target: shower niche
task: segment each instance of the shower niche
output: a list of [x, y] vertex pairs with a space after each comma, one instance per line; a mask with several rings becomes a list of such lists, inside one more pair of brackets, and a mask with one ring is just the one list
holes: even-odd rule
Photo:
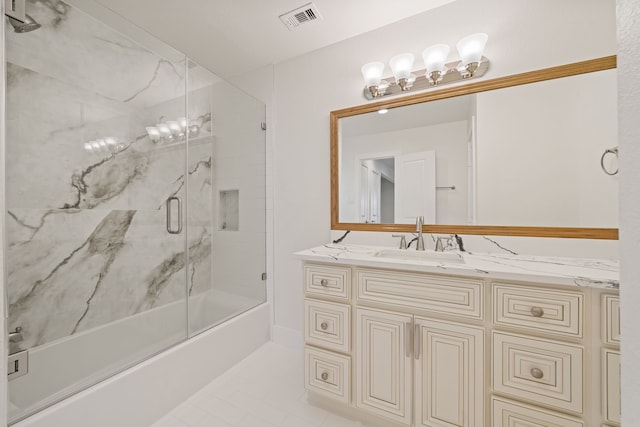
[[239, 231], [239, 190], [225, 190], [219, 192], [219, 230], [224, 231]]

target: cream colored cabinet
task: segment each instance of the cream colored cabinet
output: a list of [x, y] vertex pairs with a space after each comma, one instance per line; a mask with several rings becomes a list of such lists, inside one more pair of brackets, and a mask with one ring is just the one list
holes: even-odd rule
[[493, 332], [493, 384], [494, 390], [522, 399], [528, 402], [537, 403], [581, 414], [583, 410], [583, 351], [582, 347], [545, 339], [503, 333]]
[[348, 405], [361, 414], [365, 412], [392, 425], [423, 427], [572, 427], [620, 425], [620, 314], [619, 297], [616, 291], [522, 282], [494, 281], [481, 276], [467, 277], [364, 267], [307, 263], [304, 267], [305, 311], [305, 386], [311, 392]]
[[356, 351], [358, 355], [356, 371], [356, 405], [372, 413], [410, 426], [412, 418], [412, 351], [411, 347], [412, 339], [412, 316], [383, 311], [358, 308], [356, 312], [356, 328], [357, 342]]
[[545, 410], [537, 407], [521, 403], [498, 398], [492, 398], [492, 427], [583, 427], [586, 425], [580, 420], [564, 415]]
[[304, 327], [305, 341], [305, 388], [315, 393], [347, 404], [351, 403], [351, 307], [349, 303], [351, 290], [351, 268], [320, 265], [305, 265], [304, 270], [304, 287], [306, 295], [304, 303], [305, 323]]
[[484, 423], [484, 329], [386, 311], [358, 308], [356, 326], [358, 363], [356, 384], [357, 406], [370, 412], [402, 424], [421, 426], [455, 426], [482, 427]]
[[441, 426], [453, 426], [484, 427], [484, 329], [454, 323], [416, 317], [415, 322], [414, 346], [415, 370], [415, 425], [428, 427]]
[[618, 295], [608, 294], [602, 295], [602, 305], [604, 310], [602, 312], [602, 328], [603, 332], [602, 337], [604, 344], [611, 348], [603, 348], [601, 356], [602, 386], [603, 393], [602, 406], [603, 419], [606, 423], [610, 423], [614, 425], [620, 425], [621, 421], [621, 399], [620, 384], [621, 386], [620, 353], [619, 349], [620, 341], [620, 300]]

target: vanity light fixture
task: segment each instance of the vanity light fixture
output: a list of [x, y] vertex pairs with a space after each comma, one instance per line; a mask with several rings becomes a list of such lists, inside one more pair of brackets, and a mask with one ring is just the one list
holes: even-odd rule
[[389, 63], [395, 81], [390, 83], [390, 79], [383, 79], [384, 63], [380, 62], [372, 62], [364, 65], [361, 70], [365, 81], [364, 96], [370, 100], [389, 95], [394, 95], [412, 90], [422, 90], [437, 85], [447, 84], [470, 78], [483, 76], [489, 67], [489, 60], [483, 54], [488, 37], [486, 33], [476, 33], [465, 37], [458, 42], [456, 46], [461, 60], [448, 63], [446, 61], [451, 47], [445, 44], [436, 44], [425, 49], [421, 54], [426, 68], [412, 72], [414, 60], [414, 55], [410, 53], [405, 53], [394, 56]]

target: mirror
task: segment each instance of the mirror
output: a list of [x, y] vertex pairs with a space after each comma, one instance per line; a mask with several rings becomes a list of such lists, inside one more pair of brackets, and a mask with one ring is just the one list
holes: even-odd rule
[[[574, 64], [421, 93], [331, 112], [332, 230], [414, 231], [416, 215], [425, 216], [425, 232], [617, 239], [618, 177], [605, 174], [600, 165], [603, 153], [617, 144], [617, 103], [615, 57], [608, 57]], [[617, 169], [617, 156], [607, 155], [603, 158], [604, 166], [612, 170]]]

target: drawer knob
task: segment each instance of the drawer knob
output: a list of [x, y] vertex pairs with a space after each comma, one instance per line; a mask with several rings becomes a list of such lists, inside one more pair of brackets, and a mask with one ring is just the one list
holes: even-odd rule
[[321, 375], [321, 379], [324, 381], [327, 381], [329, 376], [327, 372], [323, 372]]
[[533, 317], [542, 317], [544, 314], [544, 310], [540, 307], [532, 307], [530, 311]]
[[328, 286], [328, 280], [326, 279], [321, 279], [320, 284], [324, 287]]
[[543, 374], [544, 375], [542, 370], [538, 368], [532, 368], [530, 372], [532, 377], [539, 379], [543, 378]]
[[322, 330], [325, 330], [325, 332], [328, 328], [328, 323], [326, 322], [322, 322], [320, 326]]

